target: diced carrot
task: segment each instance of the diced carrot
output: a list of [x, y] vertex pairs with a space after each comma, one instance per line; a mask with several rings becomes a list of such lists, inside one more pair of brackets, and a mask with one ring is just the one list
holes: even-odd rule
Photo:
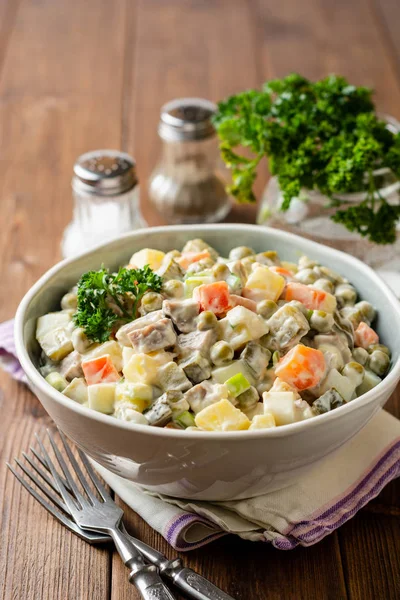
[[176, 259], [175, 259], [182, 268], [186, 270], [190, 265], [203, 259], [210, 258], [210, 254], [208, 250], [204, 250], [200, 252], [190, 252], [182, 253], [182, 255]]
[[379, 337], [377, 333], [369, 326], [364, 322], [360, 322], [357, 328], [354, 333], [354, 341], [356, 346], [366, 349], [373, 344], [379, 343]]
[[331, 294], [323, 290], [318, 289], [311, 286], [295, 282], [289, 282], [286, 287], [285, 292], [285, 301], [297, 300], [306, 306], [306, 308], [313, 310], [322, 310], [326, 312], [334, 312], [336, 308], [336, 298]]
[[110, 383], [119, 381], [121, 378], [113, 363], [110, 355], [105, 355], [93, 359], [82, 362], [82, 368], [87, 384], [90, 385], [102, 383]]
[[238, 305], [243, 306], [248, 309], [254, 312], [256, 312], [257, 305], [255, 301], [252, 300], [238, 295], [232, 294], [230, 296], [230, 308], [233, 308]]
[[282, 380], [299, 390], [303, 390], [314, 387], [320, 382], [324, 375], [325, 371], [325, 359], [322, 351], [298, 344], [283, 357], [278, 363], [275, 368], [276, 375]]
[[193, 297], [200, 305], [200, 311], [204, 311], [208, 310], [213, 312], [214, 314], [219, 315], [225, 314], [230, 309], [230, 298], [228, 284], [224, 281], [220, 281], [212, 283], [200, 285], [193, 290]]
[[275, 273], [285, 278], [286, 280], [291, 281], [293, 280], [293, 273], [291, 272], [287, 269], [282, 267], [276, 266], [270, 266], [269, 269]]

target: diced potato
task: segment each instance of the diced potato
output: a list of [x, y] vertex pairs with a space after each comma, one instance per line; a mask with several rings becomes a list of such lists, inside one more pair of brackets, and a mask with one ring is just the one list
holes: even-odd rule
[[234, 327], [233, 328], [229, 321], [226, 317], [218, 321], [217, 328], [219, 340], [225, 341], [229, 343], [233, 350], [237, 350], [243, 348], [247, 342], [251, 341], [252, 339], [251, 333], [248, 327], [244, 324], [240, 324]]
[[233, 329], [239, 325], [245, 326], [248, 330], [253, 340], [259, 339], [269, 331], [269, 327], [263, 318], [252, 311], [243, 306], [237, 306], [227, 312], [226, 318]]
[[266, 413], [259, 415], [255, 415], [252, 420], [249, 430], [266, 429], [276, 427], [275, 419], [272, 413]]
[[145, 425], [149, 425], [148, 421], [141, 412], [135, 410], [131, 403], [122, 401], [115, 404], [115, 409], [114, 416], [118, 419], [138, 424]]
[[155, 271], [161, 267], [163, 260], [165, 256], [165, 253], [161, 251], [153, 249], [145, 248], [133, 254], [128, 264], [135, 266], [133, 267], [142, 268], [149, 265], [152, 270]]
[[[244, 289], [242, 295], [257, 302], [263, 299], [267, 299], [275, 301], [279, 298], [285, 286], [285, 278], [275, 273], [265, 266], [259, 264], [252, 272], [248, 278]], [[256, 299], [252, 293], [255, 290], [262, 293], [260, 297]]]
[[122, 350], [121, 346], [116, 340], [111, 340], [104, 343], [98, 345], [93, 349], [87, 352], [82, 355], [82, 361], [85, 361], [100, 357], [100, 356], [109, 355], [113, 364], [115, 368], [118, 372], [122, 371], [123, 363]]
[[360, 386], [358, 386], [356, 391], [358, 396], [359, 396], [369, 391], [379, 384], [382, 380], [380, 377], [370, 370], [366, 369], [363, 381]]
[[123, 373], [127, 381], [135, 383], [142, 383], [150, 385], [155, 384], [157, 380], [157, 374], [159, 367], [159, 363], [155, 357], [141, 353], [137, 354], [133, 354], [128, 363], [124, 366]]
[[88, 386], [83, 378], [74, 378], [63, 391], [62, 393], [69, 398], [81, 404], [85, 404], [88, 400]]
[[69, 310], [60, 311], [49, 313], [42, 316], [37, 319], [36, 333], [36, 337], [40, 344], [42, 338], [48, 334], [56, 330], [61, 329], [65, 329], [71, 323], [73, 311]]
[[216, 383], [224, 384], [227, 380], [240, 373], [251, 383], [253, 382], [253, 378], [246, 365], [245, 361], [240, 359], [240, 360], [233, 361], [229, 364], [212, 370], [212, 378]]
[[264, 413], [264, 407], [263, 402], [257, 402], [257, 404], [256, 405], [252, 407], [247, 409], [245, 408], [241, 408], [242, 412], [251, 420], [257, 415], [263, 415]]
[[205, 408], [195, 416], [195, 420], [196, 426], [208, 431], [227, 431], [244, 430], [248, 429], [250, 425], [250, 421], [246, 415], [241, 411], [233, 406], [229, 400], [222, 400]]
[[339, 394], [343, 397], [346, 402], [350, 401], [353, 397], [355, 390], [355, 386], [349, 378], [342, 375], [335, 369], [331, 369], [326, 378], [322, 382], [318, 388], [320, 396], [332, 388], [336, 389]]
[[106, 414], [112, 414], [114, 410], [116, 383], [101, 383], [88, 386], [88, 402], [89, 408], [93, 409]]
[[71, 332], [64, 328], [60, 328], [49, 332], [44, 335], [38, 340], [41, 347], [47, 357], [56, 362], [60, 361], [73, 351], [73, 345], [71, 341]]
[[271, 413], [274, 417], [277, 426], [294, 423], [297, 419], [295, 400], [295, 394], [292, 392], [276, 392], [268, 391], [270, 392], [263, 392], [264, 413]]
[[137, 382], [135, 383], [124, 381], [116, 385], [115, 398], [116, 402], [128, 402], [131, 404], [131, 408], [141, 413], [146, 408], [149, 406], [153, 398], [153, 391], [152, 386]]
[[132, 347], [124, 346], [122, 348], [122, 365], [121, 372], [123, 369], [127, 364], [135, 352], [135, 351]]

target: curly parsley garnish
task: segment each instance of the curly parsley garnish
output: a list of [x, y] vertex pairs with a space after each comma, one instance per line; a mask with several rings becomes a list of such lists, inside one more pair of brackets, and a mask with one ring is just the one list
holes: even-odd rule
[[[314, 83], [297, 74], [292, 74], [282, 79], [268, 82], [261, 91], [250, 90], [231, 97], [220, 103], [214, 121], [220, 140], [221, 154], [227, 166], [231, 169], [233, 182], [228, 191], [240, 202], [254, 202], [253, 184], [256, 178], [258, 165], [263, 157], [268, 157], [270, 172], [277, 176], [283, 196], [282, 210], [288, 210], [292, 197], [298, 197], [302, 189], [317, 189], [329, 198], [338, 209], [333, 220], [379, 244], [393, 243], [396, 236], [396, 224], [400, 217], [400, 205], [388, 203], [379, 193], [373, 171], [385, 167], [391, 170], [395, 178], [400, 178], [400, 135], [389, 131], [385, 122], [376, 116], [370, 88], [351, 86], [344, 77], [331, 76]], [[338, 195], [365, 190], [366, 198], [359, 204], [344, 203], [336, 199]], [[238, 145], [247, 148], [253, 156], [249, 158], [235, 152]]]
[[117, 323], [120, 324], [134, 320], [137, 316], [137, 312], [142, 296], [149, 290], [159, 292], [162, 286], [162, 278], [151, 270], [147, 264], [145, 267], [138, 269], [120, 268], [117, 273], [111, 273], [104, 266], [98, 271], [89, 271], [82, 275], [78, 283], [77, 301], [77, 311], [73, 317], [76, 325], [83, 328], [88, 338], [96, 342], [104, 342], [109, 339]]

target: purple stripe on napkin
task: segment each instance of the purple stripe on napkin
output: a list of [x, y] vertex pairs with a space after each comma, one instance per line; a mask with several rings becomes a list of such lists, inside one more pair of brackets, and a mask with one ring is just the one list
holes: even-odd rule
[[0, 324], [0, 366], [15, 379], [22, 382], [27, 383], [27, 378], [17, 358], [14, 337], [14, 320], [12, 319]]
[[371, 500], [377, 496], [390, 481], [400, 476], [400, 440], [389, 447], [375, 464], [354, 488], [347, 494], [326, 509], [321, 513], [316, 515], [311, 519], [298, 522], [285, 532], [285, 536], [280, 537], [273, 541], [273, 545], [277, 548], [287, 550], [295, 548], [299, 544], [306, 546], [314, 544], [335, 530], [352, 517]]

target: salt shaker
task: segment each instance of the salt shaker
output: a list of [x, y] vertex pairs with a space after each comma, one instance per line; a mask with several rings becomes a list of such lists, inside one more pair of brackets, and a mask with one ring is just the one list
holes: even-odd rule
[[222, 220], [230, 210], [230, 200], [225, 188], [225, 184], [217, 173], [218, 147], [215, 137], [215, 131], [211, 119], [217, 107], [212, 102], [197, 98], [183, 98], [169, 102], [162, 107], [158, 132], [163, 144], [161, 160], [152, 173], [149, 184], [150, 201], [169, 223], [191, 223], [210, 222]]
[[62, 252], [64, 257], [70, 257], [134, 229], [145, 225], [140, 212], [139, 201], [139, 187], [136, 173], [135, 162], [128, 154], [114, 150], [95, 150], [79, 156], [74, 166], [72, 184], [74, 202], [73, 219], [65, 231], [62, 243]]

